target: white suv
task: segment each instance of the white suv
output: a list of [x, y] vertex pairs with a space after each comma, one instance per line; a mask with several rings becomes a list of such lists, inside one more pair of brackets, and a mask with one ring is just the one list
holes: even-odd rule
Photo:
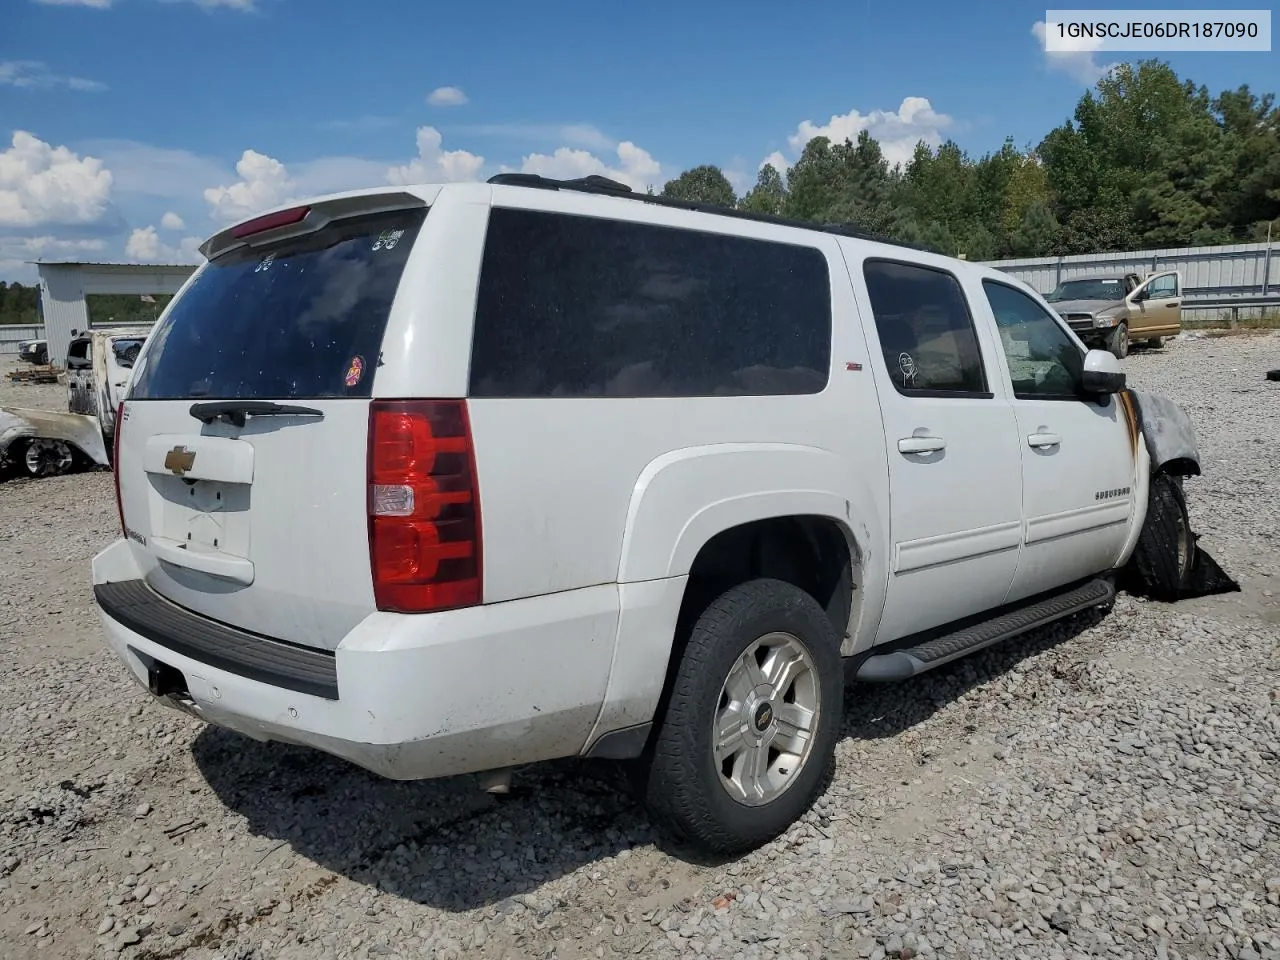
[[841, 723], [846, 671], [864, 680], [900, 680], [1032, 627], [1113, 600], [1112, 573], [1135, 565], [1152, 587], [1175, 593], [1194, 557], [1178, 476], [1199, 471], [1188, 420], [1173, 404], [1127, 391], [1116, 358], [1086, 349], [1033, 289], [994, 270], [841, 231], [636, 195], [609, 181], [502, 175], [489, 182], [348, 193], [268, 214], [215, 235], [203, 248], [209, 258], [166, 309], [138, 360], [118, 419], [116, 469], [123, 538], [93, 560], [93, 581], [110, 645], [154, 696], [248, 736], [310, 745], [397, 780], [485, 772], [571, 755], [640, 761], [649, 803], [660, 823], [706, 850], [741, 851], [777, 835], [812, 803], [830, 767]]

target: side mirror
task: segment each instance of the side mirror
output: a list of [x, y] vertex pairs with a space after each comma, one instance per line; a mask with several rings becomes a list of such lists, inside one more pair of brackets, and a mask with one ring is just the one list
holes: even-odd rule
[[1086, 354], [1082, 376], [1082, 388], [1087, 394], [1099, 395], [1120, 393], [1126, 387], [1126, 376], [1119, 361], [1110, 351], [1094, 349]]

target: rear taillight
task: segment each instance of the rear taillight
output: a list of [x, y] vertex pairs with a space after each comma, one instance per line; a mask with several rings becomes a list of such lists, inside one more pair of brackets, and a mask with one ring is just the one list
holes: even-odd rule
[[128, 536], [124, 521], [120, 483], [120, 462], [119, 457], [122, 432], [124, 420], [125, 405], [123, 401], [117, 407], [113, 432], [112, 470], [114, 479], [116, 500], [122, 535]]
[[464, 400], [374, 401], [371, 405], [368, 462], [368, 500], [370, 552], [375, 601], [380, 610], [410, 613], [431, 612], [481, 603], [481, 522], [477, 479], [467, 407]]

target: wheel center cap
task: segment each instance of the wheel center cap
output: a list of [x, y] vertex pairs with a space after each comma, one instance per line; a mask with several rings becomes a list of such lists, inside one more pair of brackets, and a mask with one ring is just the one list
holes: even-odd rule
[[759, 704], [754, 711], [753, 722], [757, 732], [764, 733], [774, 721], [774, 712], [771, 702], [765, 701]]

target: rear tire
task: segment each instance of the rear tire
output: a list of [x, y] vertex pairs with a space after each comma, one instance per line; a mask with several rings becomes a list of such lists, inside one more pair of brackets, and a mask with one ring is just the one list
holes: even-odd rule
[[1156, 599], [1170, 602], [1179, 599], [1190, 581], [1195, 558], [1196, 539], [1191, 529], [1188, 511], [1180, 479], [1166, 473], [1160, 473], [1151, 479], [1147, 515], [1133, 554], [1134, 569], [1143, 586]]
[[671, 683], [669, 701], [655, 737], [645, 791], [647, 804], [659, 825], [669, 833], [711, 854], [732, 855], [748, 851], [778, 836], [809, 809], [828, 781], [843, 717], [843, 669], [837, 633], [817, 600], [797, 587], [779, 580], [755, 579], [730, 588], [710, 602], [693, 625]]

